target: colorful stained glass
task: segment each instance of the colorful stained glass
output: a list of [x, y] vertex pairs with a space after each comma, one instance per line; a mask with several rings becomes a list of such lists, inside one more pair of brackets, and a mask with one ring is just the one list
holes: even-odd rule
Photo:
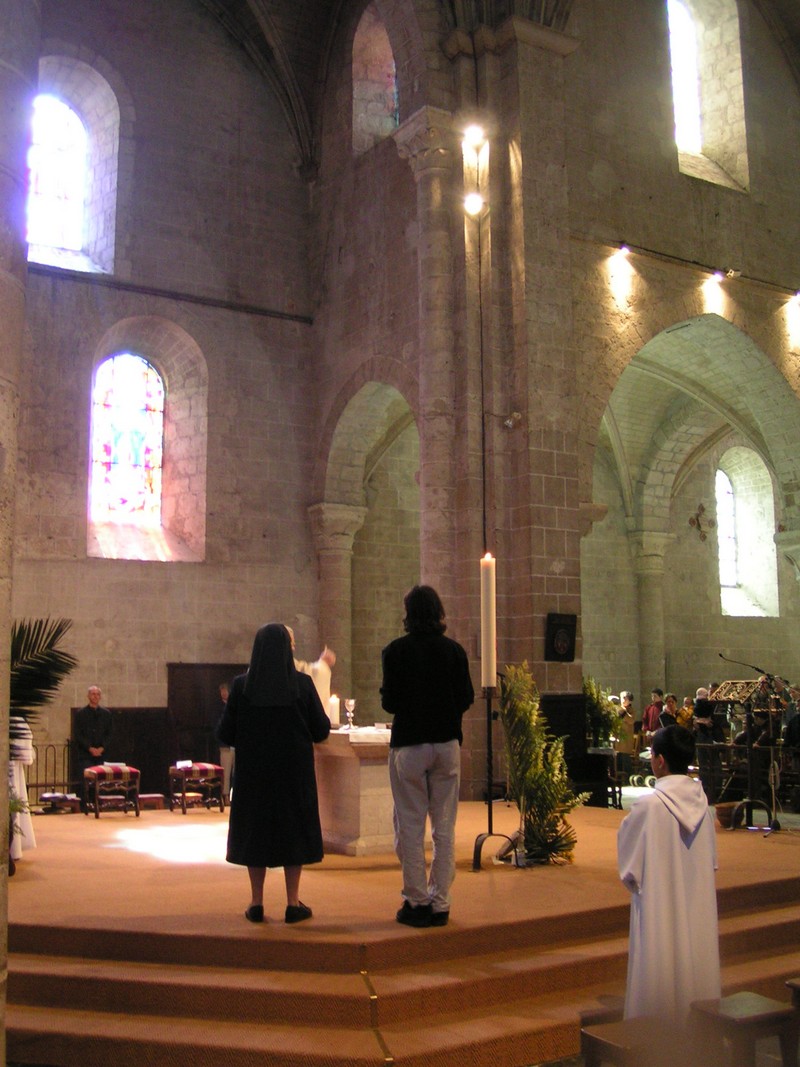
[[90, 513], [93, 522], [139, 523], [154, 526], [160, 526], [163, 440], [164, 387], [162, 379], [154, 367], [141, 357], [130, 353], [122, 353], [107, 359], [97, 370], [93, 392], [91, 446], [92, 466], [90, 496]]

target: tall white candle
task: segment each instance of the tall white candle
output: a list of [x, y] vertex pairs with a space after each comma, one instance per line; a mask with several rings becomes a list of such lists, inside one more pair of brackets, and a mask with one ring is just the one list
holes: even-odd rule
[[496, 607], [495, 560], [488, 551], [480, 561], [481, 589], [481, 684], [483, 688], [494, 688], [496, 684]]
[[329, 698], [328, 707], [328, 715], [332, 725], [335, 726], [339, 725], [340, 721], [340, 698], [334, 694]]

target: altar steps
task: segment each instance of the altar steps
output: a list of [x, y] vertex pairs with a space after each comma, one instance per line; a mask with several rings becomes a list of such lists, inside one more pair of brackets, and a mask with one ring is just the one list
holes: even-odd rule
[[[603, 994], [622, 993], [627, 963], [627, 907], [609, 907], [595, 913], [511, 923], [498, 921], [476, 929], [398, 930], [367, 944], [329, 935], [290, 939], [282, 928], [236, 942], [217, 937], [91, 931], [92, 952], [80, 932], [40, 926], [11, 929], [7, 1015], [7, 1055], [11, 1062], [67, 1067], [105, 1067], [113, 1056], [156, 1067], [357, 1067], [393, 1063], [407, 1067], [515, 1067], [574, 1055], [579, 1049], [579, 1016]], [[720, 895], [720, 930], [726, 992], [744, 988], [787, 999], [783, 981], [800, 973], [800, 905], [787, 903], [797, 898], [797, 878], [762, 884], [755, 909], [755, 890]]]

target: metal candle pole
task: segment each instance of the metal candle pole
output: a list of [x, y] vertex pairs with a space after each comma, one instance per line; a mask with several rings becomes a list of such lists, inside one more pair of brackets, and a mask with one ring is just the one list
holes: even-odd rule
[[493, 729], [494, 713], [492, 707], [492, 700], [497, 675], [496, 660], [496, 617], [495, 560], [488, 551], [480, 561], [481, 567], [481, 677], [483, 691], [486, 702], [486, 718], [487, 784], [486, 793], [488, 812], [488, 833], [478, 835], [475, 842], [473, 858], [473, 870], [478, 871], [481, 866], [481, 850], [486, 839], [492, 836], [501, 836], [510, 841], [507, 835], [494, 835], [493, 830]]

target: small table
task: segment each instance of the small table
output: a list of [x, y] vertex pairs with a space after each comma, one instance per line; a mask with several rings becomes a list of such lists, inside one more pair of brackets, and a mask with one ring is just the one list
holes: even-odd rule
[[209, 763], [193, 763], [188, 766], [171, 766], [169, 770], [169, 811], [173, 810], [175, 803], [180, 803], [182, 813], [186, 814], [188, 805], [201, 804], [210, 809], [212, 803], [218, 804], [220, 812], [225, 811], [224, 786], [224, 768], [220, 765]]
[[123, 764], [102, 764], [84, 769], [84, 811], [88, 815], [90, 807], [94, 812], [95, 818], [99, 818], [101, 807], [126, 811], [132, 808], [138, 818], [140, 814], [139, 796], [140, 771], [134, 767]]

